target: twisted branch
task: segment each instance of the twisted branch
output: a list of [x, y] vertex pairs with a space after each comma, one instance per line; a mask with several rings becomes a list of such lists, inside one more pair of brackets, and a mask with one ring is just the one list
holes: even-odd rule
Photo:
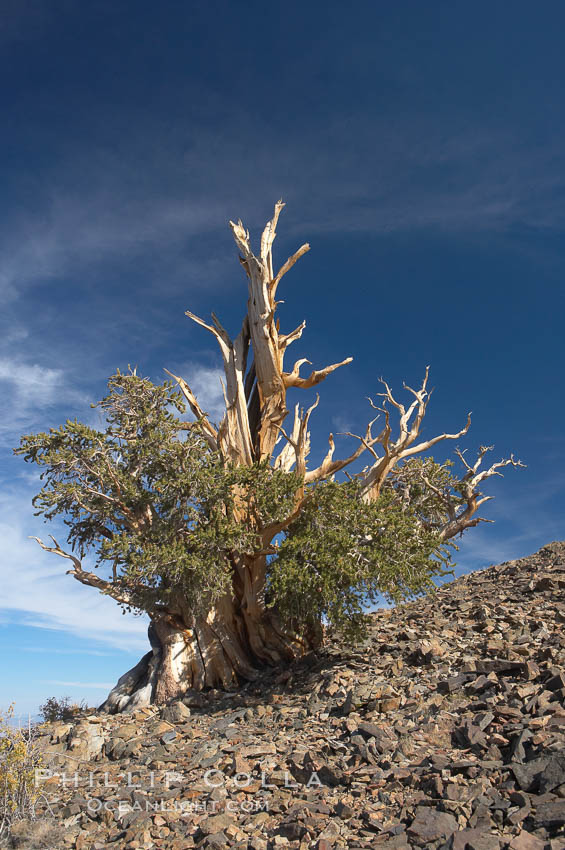
[[102, 593], [111, 597], [120, 603], [127, 605], [131, 605], [132, 603], [130, 595], [122, 589], [115, 587], [113, 583], [102, 579], [94, 573], [84, 570], [81, 561], [73, 555], [64, 551], [53, 536], [49, 535], [54, 543], [54, 547], [49, 547], [38, 537], [29, 537], [38, 543], [45, 551], [53, 553], [72, 561], [74, 567], [66, 573], [73, 576], [76, 580], [85, 585], [97, 588]]
[[[414, 400], [407, 409], [404, 404], [395, 399], [387, 382], [381, 379], [386, 391], [377, 395], [385, 398], [382, 407], [378, 407], [371, 401], [372, 407], [385, 413], [385, 427], [377, 441], [383, 446], [384, 456], [375, 460], [375, 462], [364, 475], [362, 481], [362, 495], [365, 500], [370, 501], [378, 498], [385, 480], [400, 460], [416, 455], [429, 449], [440, 441], [458, 439], [467, 433], [471, 423], [471, 415], [468, 414], [466, 425], [455, 434], [444, 433], [415, 445], [414, 443], [419, 434], [431, 395], [427, 388], [430, 367], [426, 367], [425, 375], [420, 388], [415, 390], [405, 384], [404, 388], [414, 396]], [[391, 441], [390, 414], [386, 406], [388, 402], [399, 411], [399, 436], [395, 441]]]
[[[476, 526], [481, 522], [494, 522], [479, 516], [475, 516], [478, 509], [485, 503], [494, 497], [482, 495], [479, 486], [482, 482], [494, 476], [503, 477], [500, 469], [510, 465], [516, 468], [526, 468], [523, 463], [512, 455], [508, 458], [492, 464], [488, 469], [478, 471], [487, 452], [492, 451], [493, 447], [481, 446], [475, 463], [471, 466], [464, 457], [464, 453], [457, 448], [456, 453], [467, 470], [460, 482], [462, 494], [442, 493], [441, 497], [447, 509], [449, 520], [439, 529], [442, 539], [446, 540], [463, 533], [465, 529]], [[466, 506], [461, 510], [461, 498]]]

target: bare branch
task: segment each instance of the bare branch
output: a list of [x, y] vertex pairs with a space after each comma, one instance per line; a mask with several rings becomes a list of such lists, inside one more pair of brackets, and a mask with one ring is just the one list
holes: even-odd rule
[[[471, 475], [475, 471], [475, 467], [469, 465], [464, 457], [464, 455], [467, 450], [460, 450], [458, 447], [455, 451], [455, 454], [459, 457], [461, 461]], [[480, 463], [481, 456], [479, 456], [479, 461], [476, 463]], [[481, 447], [484, 448], [486, 452], [486, 447]]]
[[300, 380], [299, 375], [299, 371], [302, 365], [306, 363], [311, 365], [311, 361], [306, 358], [301, 358], [295, 363], [291, 372], [289, 373], [283, 373], [283, 377], [286, 387], [291, 386], [293, 380]]
[[223, 327], [219, 321], [215, 313], [212, 311], [211, 315], [213, 322], [215, 331], [227, 346], [231, 346], [231, 339], [228, 333]]
[[[465, 529], [475, 526], [480, 522], [493, 522], [475, 515], [480, 506], [494, 497], [482, 495], [479, 488], [482, 482], [493, 476], [502, 476], [500, 469], [510, 465], [517, 468], [524, 468], [525, 466], [522, 462], [511, 457], [492, 464], [488, 469], [478, 472], [484, 457], [493, 447], [481, 446], [475, 463], [472, 467], [463, 457], [463, 452], [457, 450], [457, 454], [464, 464], [467, 471], [460, 482], [461, 488], [461, 494], [450, 495], [446, 496], [450, 520], [439, 530], [443, 540], [451, 539], [458, 534], [462, 534]], [[461, 499], [462, 499], [466, 507], [461, 507]]]
[[[378, 380], [384, 385], [386, 392], [384, 393], [378, 393], [377, 395], [384, 398], [389, 401], [392, 405], [398, 409], [401, 416], [405, 416], [405, 409], [404, 405], [396, 401], [387, 382], [382, 378]], [[372, 407], [375, 407], [374, 403]]]
[[310, 250], [310, 244], [305, 243], [285, 262], [270, 285], [270, 293], [271, 303], [274, 307], [276, 292], [279, 284], [282, 278], [294, 265], [302, 256]]
[[[226, 412], [217, 432], [206, 427], [207, 433], [215, 439], [217, 448], [222, 452], [223, 456], [235, 462], [250, 465], [253, 461], [254, 454], [247, 407], [247, 400], [243, 383], [247, 365], [247, 357], [250, 338], [248, 316], [244, 318], [240, 333], [234, 343], [219, 321], [216, 315], [212, 314], [213, 325], [209, 325], [190, 311], [186, 311], [187, 316], [213, 334], [216, 338], [220, 347], [226, 380], [224, 395]], [[186, 394], [185, 387], [179, 384], [192, 407], [191, 399], [196, 401], [189, 389], [190, 397]], [[242, 240], [246, 234], [241, 234]]]
[[454, 434], [449, 434], [445, 433], [437, 436], [429, 440], [412, 447], [403, 453], [402, 457], [408, 457], [422, 452], [427, 450], [435, 445], [439, 442], [445, 440], [453, 440], [458, 439], [467, 434], [468, 431], [471, 424], [471, 412], [467, 416], [467, 420], [465, 426], [458, 432]]
[[343, 436], [348, 436], [359, 440], [365, 448], [370, 451], [370, 452], [377, 461], [381, 459], [373, 447], [375, 443], [380, 442], [381, 436], [373, 438], [370, 435], [370, 429], [376, 420], [372, 420], [369, 424], [367, 434], [363, 437], [350, 432], [344, 432]]
[[298, 361], [295, 365], [292, 372], [288, 373], [283, 373], [283, 379], [286, 388], [293, 387], [298, 387], [306, 389], [316, 385], [325, 379], [327, 375], [344, 365], [349, 364], [354, 358], [349, 357], [338, 363], [326, 367], [320, 370], [314, 370], [307, 379], [299, 377], [299, 367], [304, 363], [311, 363], [305, 358]]
[[299, 431], [298, 444], [299, 453], [297, 457], [297, 462], [296, 467], [298, 475], [305, 476], [306, 472], [306, 462], [310, 449], [310, 434], [308, 430], [309, 419], [312, 413], [319, 403], [320, 398], [318, 393], [315, 402], [309, 407], [303, 417], [301, 418]]
[[226, 385], [224, 391], [224, 396], [226, 407], [226, 414], [220, 426], [219, 437], [220, 446], [224, 456], [237, 463], [248, 465], [253, 463], [254, 454], [244, 382], [244, 378], [247, 367], [247, 358], [250, 338], [248, 316], [243, 321], [241, 330], [233, 344], [225, 332], [225, 349], [221, 349], [224, 356], [224, 370], [226, 378]]
[[273, 277], [272, 256], [272, 248], [276, 235], [276, 228], [280, 214], [285, 205], [283, 201], [280, 200], [275, 204], [273, 218], [268, 222], [263, 231], [261, 238], [261, 243], [260, 252], [261, 260], [267, 267], [269, 271], [271, 281]]
[[284, 352], [285, 349], [293, 342], [301, 337], [304, 330], [306, 326], [306, 321], [303, 321], [295, 330], [288, 334], [279, 336], [279, 349]]
[[275, 459], [273, 465], [275, 469], [280, 469], [289, 472], [295, 464], [296, 458], [296, 447], [299, 436], [300, 428], [300, 420], [299, 405], [296, 403], [294, 415], [293, 429], [290, 438], [286, 433], [281, 425], [280, 432], [285, 439], [286, 443], [280, 453]]
[[204, 435], [208, 443], [214, 450], [218, 450], [218, 432], [211, 424], [208, 419], [208, 414], [203, 411], [196, 398], [186, 381], [182, 378], [175, 375], [167, 369], [163, 370], [176, 381], [182, 393], [186, 399], [194, 416], [200, 421], [204, 430]]
[[249, 243], [250, 235], [248, 231], [246, 231], [241, 220], [238, 220], [237, 224], [231, 221], [229, 222], [236, 244], [240, 251], [243, 257], [240, 257], [240, 261], [249, 276], [250, 273], [247, 262], [247, 255], [249, 252]]
[[330, 448], [323, 462], [318, 468], [308, 471], [305, 475], [305, 483], [308, 484], [328, 478], [352, 463], [360, 457], [367, 448], [376, 456], [372, 447], [376, 443], [380, 441], [381, 434], [377, 437], [373, 438], [371, 433], [371, 429], [376, 419], [373, 419], [368, 425], [365, 437], [360, 437], [350, 433], [345, 434], [359, 440], [360, 444], [354, 452], [349, 456], [343, 459], [337, 460], [333, 460], [333, 455], [335, 447], [332, 433], [329, 437]]
[[[471, 424], [471, 417], [469, 413], [465, 426], [455, 434], [443, 434], [414, 445], [415, 441], [419, 434], [431, 395], [427, 388], [430, 367], [426, 367], [425, 374], [420, 388], [415, 390], [404, 384], [405, 389], [414, 396], [414, 400], [408, 408], [394, 397], [390, 387], [385, 380], [381, 380], [386, 392], [378, 394], [385, 400], [381, 409], [370, 401], [372, 407], [383, 411], [386, 417], [385, 426], [378, 440], [384, 449], [384, 456], [377, 459], [364, 476], [362, 486], [363, 498], [369, 501], [378, 498], [385, 480], [400, 460], [422, 453], [442, 441], [457, 439], [466, 434]], [[390, 416], [386, 406], [387, 402], [397, 409], [399, 416], [399, 437], [391, 442]]]
[[525, 468], [525, 466], [520, 460], [516, 461], [512, 454], [509, 459], [502, 460], [493, 464], [489, 469], [477, 474], [473, 480], [473, 485], [476, 487], [484, 480], [495, 475], [502, 477], [502, 473], [498, 471], [500, 469], [510, 465], [514, 467], [520, 467]]
[[127, 605], [131, 605], [131, 598], [129, 594], [121, 589], [114, 586], [112, 582], [105, 581], [95, 574], [83, 569], [81, 561], [73, 555], [64, 551], [59, 545], [54, 537], [50, 535], [55, 546], [49, 548], [39, 537], [30, 537], [34, 540], [46, 551], [56, 554], [66, 559], [71, 560], [73, 564], [73, 569], [66, 571], [82, 584], [96, 588], [105, 595], [109, 595], [120, 603]]
[[213, 326], [208, 324], [203, 320], [199, 317], [192, 313], [190, 310], [185, 311], [185, 315], [191, 319], [197, 324], [204, 328], [217, 337], [218, 335], [217, 330]]

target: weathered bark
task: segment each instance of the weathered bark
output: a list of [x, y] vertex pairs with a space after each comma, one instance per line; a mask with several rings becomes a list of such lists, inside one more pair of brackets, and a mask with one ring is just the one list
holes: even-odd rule
[[265, 665], [271, 666], [294, 660], [306, 649], [316, 647], [321, 641], [321, 630], [302, 639], [286, 634], [278, 622], [275, 614], [261, 605], [249, 583], [245, 588], [245, 606], [236, 606], [234, 598], [229, 595], [220, 600], [205, 617], [193, 618], [187, 610], [183, 616], [161, 615], [152, 619], [148, 632], [152, 649], [129, 671], [121, 677], [100, 709], [112, 713], [127, 711], [152, 704], [164, 704], [183, 697], [188, 691], [200, 691], [211, 688], [232, 690], [244, 681], [253, 681]]
[[[276, 295], [281, 279], [309, 249], [309, 244], [302, 245], [274, 274], [272, 251], [278, 220], [284, 205], [280, 200], [275, 206], [273, 217], [264, 227], [257, 256], [252, 249], [249, 235], [241, 222], [230, 224], [236, 244], [240, 252], [240, 260], [248, 280], [248, 303], [240, 334], [234, 342], [214, 314], [210, 325], [188, 310], [186, 315], [215, 336], [221, 350], [226, 380], [224, 389], [226, 413], [217, 432], [210, 424], [187, 383], [181, 378], [174, 376], [194, 413], [203, 422], [207, 435], [228, 460], [247, 466], [258, 460], [270, 460], [281, 435], [281, 427], [288, 413], [286, 406], [286, 390], [291, 387], [310, 388], [318, 384], [339, 367], [352, 361], [351, 357], [313, 372], [306, 379], [299, 376], [300, 366], [311, 361], [302, 358], [289, 373], [284, 370], [284, 356], [289, 345], [301, 336], [305, 322], [288, 335], [280, 334], [275, 314], [277, 307]], [[250, 346], [253, 351], [253, 363], [247, 372], [247, 357]], [[305, 431], [302, 439], [308, 440]]]

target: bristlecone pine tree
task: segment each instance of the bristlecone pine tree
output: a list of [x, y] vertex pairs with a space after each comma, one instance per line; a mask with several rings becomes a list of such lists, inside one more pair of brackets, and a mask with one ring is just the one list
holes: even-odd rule
[[[381, 595], [399, 601], [433, 588], [433, 578], [450, 569], [450, 539], [484, 520], [476, 512], [489, 497], [479, 492], [481, 484], [507, 464], [522, 465], [512, 457], [481, 470], [487, 446], [471, 464], [457, 451], [464, 468], [460, 478], [453, 476], [451, 463], [439, 464], [421, 454], [443, 440], [456, 440], [468, 432], [470, 417], [460, 432], [417, 441], [429, 400], [428, 369], [419, 389], [406, 388], [411, 404], [401, 404], [384, 381], [380, 404], [371, 403], [381, 418], [381, 431], [374, 435], [375, 418], [361, 435], [346, 434], [357, 442], [350, 455], [336, 460], [333, 435], [326, 456], [317, 468], [309, 468], [309, 419], [319, 400], [303, 411], [297, 404], [290, 429], [284, 430], [289, 388], [312, 389], [351, 358], [301, 376], [302, 358], [288, 372], [283, 365], [287, 348], [301, 336], [306, 323], [283, 335], [275, 318], [277, 289], [283, 277], [310, 248], [306, 243], [274, 273], [272, 249], [282, 204], [278, 203], [262, 234], [257, 255], [241, 222], [230, 224], [248, 282], [249, 296], [241, 331], [233, 342], [214, 314], [210, 325], [188, 311], [188, 316], [215, 336], [221, 351], [225, 373], [225, 413], [219, 425], [212, 423], [182, 376], [158, 386], [130, 371], [110, 377], [108, 394], [99, 404], [107, 423], [103, 432], [73, 420], [47, 433], [24, 436], [16, 452], [42, 467], [43, 487], [33, 503], [47, 521], [61, 514], [69, 528], [69, 552], [36, 539], [43, 549], [69, 559], [73, 578], [115, 599], [126, 610], [148, 613], [151, 650], [117, 683], [102, 708], [115, 712], [178, 698], [192, 689], [232, 688], [244, 680], [252, 680], [263, 666], [288, 662], [321, 644], [325, 628], [333, 627], [352, 639], [363, 631], [367, 607]], [[341, 480], [334, 477], [365, 454], [368, 465]], [[95, 553], [97, 573], [84, 569], [82, 561], [87, 553]], [[196, 421], [181, 419], [185, 399]]]

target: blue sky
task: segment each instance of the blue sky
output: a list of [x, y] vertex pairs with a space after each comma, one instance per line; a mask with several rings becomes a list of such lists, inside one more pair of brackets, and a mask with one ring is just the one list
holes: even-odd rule
[[187, 308], [206, 318], [213, 309], [231, 331], [239, 329], [247, 291], [226, 221], [240, 217], [256, 236], [280, 196], [286, 201], [275, 249], [280, 263], [306, 240], [313, 247], [280, 286], [282, 330], [307, 320], [307, 330], [294, 349], [319, 367], [351, 355], [355, 362], [326, 379], [313, 421], [313, 462], [325, 451], [328, 432], [363, 428], [381, 375], [395, 388], [418, 382], [429, 363], [434, 391], [423, 435], [459, 430], [471, 409], [474, 423], [462, 446], [495, 445], [493, 460], [515, 452], [529, 467], [493, 481], [487, 491], [497, 497], [484, 512], [497, 523], [471, 530], [462, 542], [458, 569], [468, 570], [531, 553], [550, 540], [563, 538], [564, 461], [562, 351], [565, 208], [563, 3], [483, 2], [321, 3], [139, 2], [13, 0], [4, 6], [0, 30], [3, 129], [0, 148], [3, 193], [0, 205], [0, 540], [0, 707], [15, 699], [17, 712], [26, 713], [54, 694], [99, 703], [112, 683], [147, 649], [144, 620], [121, 615], [118, 606], [65, 576], [65, 562], [41, 551], [27, 536], [50, 532], [29, 505], [37, 486], [36, 472], [10, 453], [22, 433], [45, 429], [75, 415], [95, 422], [89, 403], [102, 396], [107, 376], [130, 363], [158, 382], [164, 366], [187, 378], [207, 410], [219, 409], [218, 357], [211, 338], [183, 315]]

